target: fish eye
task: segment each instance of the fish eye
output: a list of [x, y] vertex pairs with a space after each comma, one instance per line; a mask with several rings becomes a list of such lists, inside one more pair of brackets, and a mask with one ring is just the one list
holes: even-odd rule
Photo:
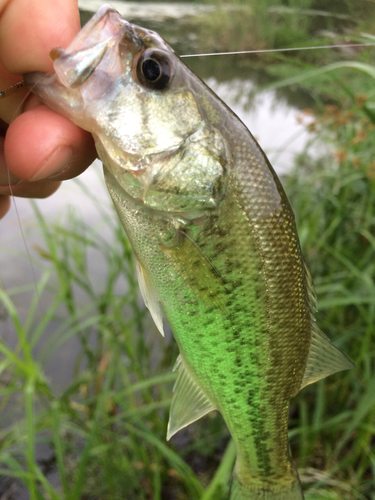
[[145, 77], [148, 82], [153, 83], [157, 82], [162, 75], [162, 68], [160, 64], [157, 60], [153, 59], [146, 59], [142, 61], [141, 69], [144, 77]]
[[173, 74], [171, 66], [171, 62], [164, 52], [154, 49], [149, 49], [142, 53], [136, 63], [136, 80], [144, 87], [151, 90], [163, 90], [170, 84]]

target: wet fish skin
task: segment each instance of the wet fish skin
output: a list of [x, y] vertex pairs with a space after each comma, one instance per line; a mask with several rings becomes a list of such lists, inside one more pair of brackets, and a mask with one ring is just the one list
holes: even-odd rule
[[159, 329], [163, 331], [162, 310], [168, 319], [181, 352], [175, 368], [178, 372], [168, 428], [168, 437], [214, 408], [221, 412], [236, 445], [237, 457], [231, 500], [295, 500], [304, 498], [290, 455], [287, 434], [289, 401], [302, 387], [334, 372], [353, 367], [351, 363], [317, 328], [314, 318], [315, 298], [310, 278], [302, 257], [293, 212], [278, 178], [261, 149], [238, 117], [189, 70], [157, 34], [126, 22], [111, 8], [105, 5], [88, 23], [73, 42], [55, 61], [56, 77], [36, 73], [25, 76], [27, 85], [50, 106], [93, 134], [104, 169], [107, 186], [136, 256], [141, 291]]

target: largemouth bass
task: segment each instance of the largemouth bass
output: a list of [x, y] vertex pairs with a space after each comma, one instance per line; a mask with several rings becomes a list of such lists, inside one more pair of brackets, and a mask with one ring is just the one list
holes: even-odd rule
[[109, 191], [136, 256], [139, 283], [145, 302], [162, 334], [164, 312], [181, 352], [175, 367], [178, 371], [171, 408], [167, 434], [168, 439], [179, 430], [214, 409], [220, 410], [234, 441], [238, 453], [230, 500], [301, 500], [303, 493], [289, 451], [287, 432], [290, 399], [303, 387], [337, 371], [354, 367], [347, 357], [335, 348], [314, 323], [315, 293], [302, 256], [293, 212], [279, 180], [263, 152], [242, 122], [179, 58], [157, 33], [126, 22], [112, 7], [103, 6], [67, 49], [53, 50], [55, 74], [31, 73], [25, 77], [26, 85], [48, 105], [93, 134]]

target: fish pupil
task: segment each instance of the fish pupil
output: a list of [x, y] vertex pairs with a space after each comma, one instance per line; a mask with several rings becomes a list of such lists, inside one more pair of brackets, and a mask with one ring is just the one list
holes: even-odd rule
[[159, 63], [153, 59], [147, 59], [143, 61], [142, 67], [142, 71], [146, 79], [150, 82], [156, 82], [160, 77], [162, 73], [161, 67]]
[[138, 83], [146, 89], [151, 90], [162, 91], [166, 89], [172, 81], [173, 75], [173, 64], [168, 54], [160, 50], [152, 48], [147, 50], [134, 59], [134, 62], [132, 68], [132, 74], [136, 82]]

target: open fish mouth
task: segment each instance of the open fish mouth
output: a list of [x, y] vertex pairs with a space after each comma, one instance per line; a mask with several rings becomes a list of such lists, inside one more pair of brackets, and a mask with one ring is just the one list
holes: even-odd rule
[[[145, 44], [152, 46], [156, 43], [160, 46], [162, 39], [154, 32], [134, 25], [123, 19], [118, 12], [108, 5], [104, 5], [98, 11], [86, 24], [69, 46], [65, 49], [57, 47], [51, 51], [50, 55], [54, 62], [55, 75], [48, 75], [37, 72], [29, 73], [24, 76], [26, 85], [52, 107], [56, 109], [56, 93], [48, 97], [53, 91], [53, 86], [59, 87], [58, 93], [61, 93], [61, 86], [71, 90], [81, 87], [80, 91], [85, 93], [84, 100], [88, 101], [95, 99], [106, 92], [126, 70], [126, 65]], [[74, 93], [69, 93], [69, 99], [74, 101], [78, 96]], [[83, 101], [78, 99], [79, 104]]]
[[66, 87], [76, 87], [83, 84], [102, 61], [107, 58], [106, 70], [112, 73], [118, 68], [113, 64], [115, 58], [110, 55], [112, 49], [117, 46], [130, 27], [129, 23], [122, 19], [117, 12], [107, 6], [103, 6], [99, 11], [87, 24], [66, 50], [57, 48], [51, 52], [51, 57], [55, 60], [54, 67], [59, 81]]

